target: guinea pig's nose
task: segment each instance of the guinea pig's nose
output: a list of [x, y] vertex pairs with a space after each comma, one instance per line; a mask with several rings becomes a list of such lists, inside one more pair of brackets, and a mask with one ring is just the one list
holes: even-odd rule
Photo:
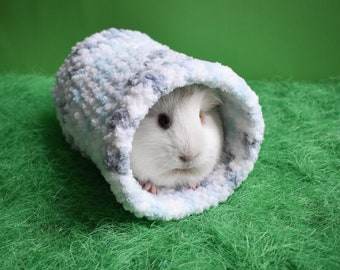
[[180, 155], [179, 158], [182, 162], [189, 162], [195, 159], [199, 154], [194, 155], [192, 154], [182, 154], [184, 155]]
[[179, 159], [183, 162], [188, 162], [190, 159], [190, 157], [186, 155], [183, 155], [179, 156]]

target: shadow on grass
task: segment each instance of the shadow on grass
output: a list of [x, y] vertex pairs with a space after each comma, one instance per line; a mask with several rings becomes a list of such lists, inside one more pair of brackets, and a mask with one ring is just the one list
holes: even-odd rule
[[80, 223], [85, 224], [88, 229], [93, 229], [102, 225], [109, 225], [115, 223], [133, 223], [137, 222], [140, 224], [150, 225], [150, 222], [145, 219], [139, 219], [129, 212], [125, 211], [121, 205], [116, 201], [108, 183], [105, 180], [98, 169], [90, 160], [83, 157], [76, 151], [72, 150], [70, 146], [65, 140], [58, 122], [54, 113], [46, 113], [40, 118], [43, 128], [41, 132], [43, 142], [45, 146], [46, 157], [51, 168], [53, 175], [52, 181], [57, 181], [53, 187], [57, 189], [56, 194], [51, 198], [51, 202], [56, 211], [62, 213], [70, 222], [75, 224]]

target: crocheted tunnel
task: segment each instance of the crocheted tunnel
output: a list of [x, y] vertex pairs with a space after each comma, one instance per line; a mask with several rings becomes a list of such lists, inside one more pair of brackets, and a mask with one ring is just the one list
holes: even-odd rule
[[[124, 208], [139, 217], [168, 220], [179, 219], [194, 213], [199, 213], [226, 200], [248, 175], [252, 170], [257, 159], [264, 132], [264, 123], [257, 95], [253, 92], [246, 82], [228, 67], [220, 64], [196, 59], [174, 51], [138, 31], [120, 30], [112, 28], [95, 34], [76, 44], [57, 73], [56, 82], [52, 90], [58, 119], [67, 141], [93, 161], [109, 184], [114, 195]], [[130, 164], [130, 156], [134, 134], [140, 122], [147, 114], [150, 108], [163, 96], [168, 94], [177, 88], [195, 84], [202, 85], [219, 92], [222, 101], [220, 112], [223, 123], [224, 137], [222, 157], [210, 175], [203, 180], [198, 188], [171, 188], [161, 189], [156, 195], [143, 189], [133, 175]]]

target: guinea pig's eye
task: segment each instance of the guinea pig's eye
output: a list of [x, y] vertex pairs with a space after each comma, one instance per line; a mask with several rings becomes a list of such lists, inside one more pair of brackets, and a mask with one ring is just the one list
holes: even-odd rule
[[203, 125], [205, 122], [205, 116], [203, 110], [200, 110], [199, 115], [200, 120]]
[[168, 115], [164, 113], [162, 113], [158, 115], [158, 123], [161, 128], [165, 130], [169, 128], [171, 124], [171, 123], [170, 119]]

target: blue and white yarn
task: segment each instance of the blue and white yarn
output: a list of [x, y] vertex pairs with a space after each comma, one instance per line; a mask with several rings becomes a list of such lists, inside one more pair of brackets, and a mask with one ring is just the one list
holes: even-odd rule
[[[124, 208], [132, 212], [138, 217], [169, 220], [182, 218], [194, 213], [199, 213], [226, 200], [248, 175], [257, 159], [264, 132], [264, 122], [257, 96], [244, 81], [228, 67], [219, 64], [196, 59], [174, 51], [137, 31], [112, 29], [95, 34], [76, 44], [58, 72], [56, 82], [52, 90], [58, 118], [64, 134], [69, 142], [92, 160], [100, 170], [118, 201], [123, 204]], [[223, 159], [196, 190], [186, 188], [180, 189], [161, 189], [157, 196], [145, 191], [135, 179], [130, 168], [129, 155], [131, 151], [133, 136], [138, 125], [148, 112], [149, 108], [158, 101], [160, 97], [169, 93], [176, 88], [194, 84], [200, 84], [220, 91], [222, 100], [221, 113], [224, 125], [225, 139]]]

